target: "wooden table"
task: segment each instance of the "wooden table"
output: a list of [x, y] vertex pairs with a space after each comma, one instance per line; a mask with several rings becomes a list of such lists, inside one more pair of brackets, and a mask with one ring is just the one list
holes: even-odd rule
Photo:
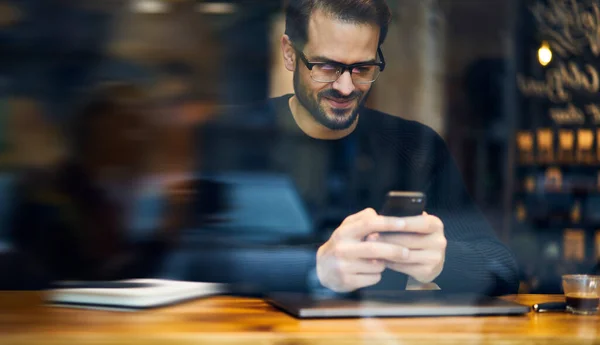
[[[565, 313], [530, 314], [523, 316], [501, 317], [467, 317], [323, 320], [297, 320], [275, 309], [261, 300], [226, 297], [218, 297], [198, 300], [176, 306], [153, 310], [131, 313], [80, 310], [45, 307], [39, 305], [32, 293], [19, 293], [5, 292], [0, 294], [0, 302], [5, 305], [0, 311], [0, 345], [47, 344], [75, 345], [86, 344], [146, 344], [150, 345], [181, 344], [231, 344], [235, 343], [268, 345], [383, 344], [389, 345], [430, 344], [600, 344], [600, 316], [578, 316]], [[561, 296], [522, 295], [503, 298], [529, 305], [540, 302], [562, 300]]]

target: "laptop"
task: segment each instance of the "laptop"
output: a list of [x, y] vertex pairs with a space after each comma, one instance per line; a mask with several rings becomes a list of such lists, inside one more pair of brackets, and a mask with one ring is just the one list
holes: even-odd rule
[[390, 317], [425, 317], [448, 316], [518, 315], [528, 314], [530, 307], [496, 298], [472, 294], [450, 294], [439, 291], [402, 291], [386, 293], [382, 292], [367, 294], [352, 298], [337, 298], [319, 297], [307, 294], [279, 293], [272, 294], [267, 300], [273, 306], [297, 318], [304, 319], [345, 318]]
[[[192, 237], [204, 239], [207, 234], [213, 237], [233, 237], [246, 243], [254, 239], [265, 241], [271, 240], [279, 241], [291, 238], [309, 238], [314, 235], [312, 220], [292, 180], [288, 175], [267, 173], [221, 172], [199, 176], [195, 182], [198, 192], [192, 203], [191, 219], [188, 223], [193, 230]], [[215, 221], [206, 221], [208, 218]]]

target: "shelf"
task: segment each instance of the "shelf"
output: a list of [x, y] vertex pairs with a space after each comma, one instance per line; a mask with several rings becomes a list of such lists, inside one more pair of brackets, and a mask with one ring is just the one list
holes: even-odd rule
[[574, 163], [517, 163], [516, 166], [518, 168], [541, 169], [539, 168], [545, 169], [553, 167], [558, 168], [571, 168], [595, 170], [600, 169], [600, 162], [594, 164]]
[[521, 189], [514, 192], [514, 196], [527, 197], [533, 197], [556, 196], [575, 196], [573, 197], [589, 196], [593, 197], [595, 196], [600, 197], [600, 190], [596, 189], [573, 188], [573, 189], [556, 190], [546, 191], [537, 191], [539, 190], [531, 191], [523, 190]]
[[562, 231], [565, 229], [579, 229], [597, 231], [595, 230], [600, 230], [600, 222], [587, 222], [577, 223], [561, 221], [543, 220], [535, 220], [527, 219], [529, 220], [521, 221], [515, 220], [515, 226], [533, 226], [537, 228], [537, 230], [544, 231]]

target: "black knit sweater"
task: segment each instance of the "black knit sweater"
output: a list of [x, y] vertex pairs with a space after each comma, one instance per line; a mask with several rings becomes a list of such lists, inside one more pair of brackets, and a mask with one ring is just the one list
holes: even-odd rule
[[[294, 122], [288, 103], [291, 94], [249, 107], [233, 110], [218, 120], [226, 127], [247, 129], [243, 135], [233, 136], [237, 143], [231, 145], [238, 151], [247, 151], [243, 163], [221, 163], [220, 169], [270, 170], [284, 173], [292, 177], [302, 197], [319, 227], [339, 225], [343, 218], [368, 207], [380, 209], [386, 193], [391, 190], [424, 192], [427, 197], [426, 212], [439, 218], [443, 221], [448, 242], [444, 270], [435, 281], [444, 291], [473, 292], [494, 295], [516, 293], [518, 288], [518, 271], [516, 262], [508, 248], [500, 242], [484, 217], [469, 197], [459, 171], [442, 138], [434, 131], [425, 125], [366, 108], [360, 109], [357, 129], [347, 137], [337, 140], [316, 140], [305, 135]], [[393, 278], [388, 273], [379, 284], [393, 289]], [[207, 168], [211, 168], [210, 157], [211, 147], [206, 147]]]

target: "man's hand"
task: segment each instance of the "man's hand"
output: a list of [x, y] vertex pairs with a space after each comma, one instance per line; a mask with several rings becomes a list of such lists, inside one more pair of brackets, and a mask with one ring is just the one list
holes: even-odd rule
[[391, 242], [375, 241], [366, 242], [365, 239], [369, 234], [404, 231], [407, 227], [407, 222], [402, 218], [380, 216], [372, 209], [366, 209], [345, 219], [342, 223], [334, 232], [329, 240], [318, 249], [317, 256], [317, 275], [322, 285], [336, 292], [348, 292], [378, 283], [381, 278], [381, 273], [386, 269], [386, 262], [393, 263], [401, 263], [408, 259], [410, 254], [408, 248]]
[[401, 234], [393, 233], [382, 233], [369, 235], [367, 240], [396, 245], [404, 248], [408, 248], [409, 252], [408, 256], [399, 260], [387, 260], [386, 266], [395, 271], [405, 273], [421, 283], [429, 283], [439, 276], [442, 271], [444, 265], [447, 241], [444, 234], [444, 226], [441, 220], [434, 216], [424, 213], [420, 216], [402, 218], [406, 221], [406, 225]]

